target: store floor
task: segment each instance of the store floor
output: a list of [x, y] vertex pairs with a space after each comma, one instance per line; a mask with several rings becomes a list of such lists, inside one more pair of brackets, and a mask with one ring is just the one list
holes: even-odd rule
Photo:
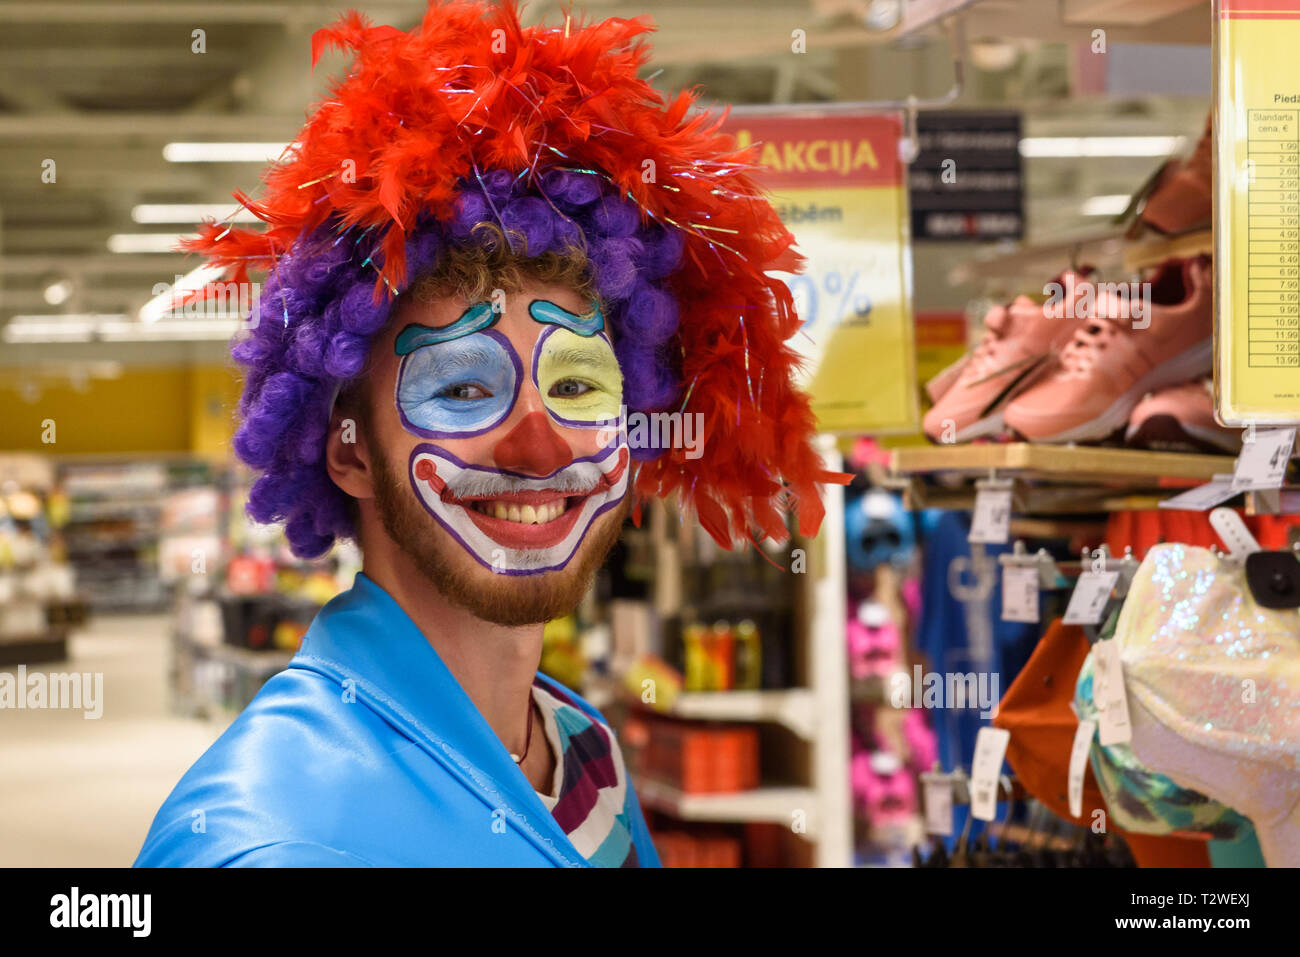
[[224, 724], [179, 717], [171, 712], [169, 703], [170, 615], [99, 616], [71, 637], [68, 661], [31, 665], [28, 671], [103, 673], [103, 711], [99, 719], [88, 719], [78, 710], [0, 710], [0, 866], [129, 866], [136, 856], [155, 812], [183, 773], [224, 729]]

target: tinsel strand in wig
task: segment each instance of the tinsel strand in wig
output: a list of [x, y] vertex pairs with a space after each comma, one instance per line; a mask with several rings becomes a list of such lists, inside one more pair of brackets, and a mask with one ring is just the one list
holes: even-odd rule
[[406, 33], [350, 13], [312, 38], [313, 65], [328, 46], [352, 52], [352, 62], [279, 162], [268, 169], [261, 198], [235, 197], [267, 225], [261, 231], [208, 221], [186, 246], [227, 269], [226, 281], [248, 282], [250, 271], [267, 271], [258, 328], [234, 350], [248, 370], [236, 450], [262, 472], [249, 509], [259, 521], [283, 521], [298, 554], [319, 554], [339, 535], [350, 534], [344, 501], [323, 470], [324, 439], [334, 388], [361, 373], [371, 338], [384, 326], [392, 298], [433, 261], [442, 242], [473, 242], [469, 229], [479, 221], [530, 235], [528, 254], [576, 240], [588, 247], [598, 290], [614, 307], [630, 410], [700, 412], [705, 424], [703, 455], [691, 459], [678, 447], [639, 463], [635, 487], [639, 495], [678, 493], [715, 538], [727, 546], [749, 537], [752, 527], [780, 541], [787, 536], [780, 499], [796, 502], [800, 533], [814, 534], [823, 515], [817, 484], [847, 478], [825, 470], [811, 443], [815, 425], [807, 398], [793, 383], [799, 358], [786, 343], [800, 327], [787, 286], [768, 273], [802, 268], [792, 237], [752, 177], [753, 157], [720, 131], [722, 117], [692, 110], [695, 95], [684, 91], [667, 103], [637, 74], [649, 58], [641, 36], [651, 29], [644, 18], [524, 28], [513, 3], [490, 7], [460, 0], [431, 4], [421, 24]]

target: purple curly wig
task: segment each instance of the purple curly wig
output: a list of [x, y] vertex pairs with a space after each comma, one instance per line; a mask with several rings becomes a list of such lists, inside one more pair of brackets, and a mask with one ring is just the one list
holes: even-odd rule
[[[233, 448], [242, 460], [261, 473], [251, 489], [247, 513], [261, 523], [283, 522], [292, 551], [303, 559], [321, 556], [340, 537], [354, 537], [347, 496], [330, 480], [325, 463], [326, 438], [335, 395], [364, 371], [372, 340], [386, 326], [393, 304], [391, 295], [375, 301], [377, 245], [362, 234], [323, 227], [299, 241], [268, 278], [261, 295], [257, 322], [250, 334], [232, 347], [233, 358], [247, 368]], [[599, 175], [571, 170], [551, 170], [530, 187], [523, 176], [496, 169], [461, 183], [455, 219], [421, 224], [406, 241], [407, 283], [398, 292], [435, 267], [442, 249], [484, 242], [473, 227], [485, 222], [500, 226], [517, 253], [534, 256], [575, 247], [584, 250], [612, 332], [624, 380], [624, 401], [630, 410], [650, 411], [668, 408], [676, 399], [680, 384], [672, 341], [678, 329], [678, 302], [662, 285], [682, 261], [683, 241], [678, 231], [643, 221], [638, 206], [616, 193]]]

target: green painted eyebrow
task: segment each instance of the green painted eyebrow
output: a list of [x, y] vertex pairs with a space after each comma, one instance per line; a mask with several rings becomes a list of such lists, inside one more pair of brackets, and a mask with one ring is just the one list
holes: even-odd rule
[[395, 353], [400, 356], [406, 355], [422, 347], [446, 341], [486, 329], [496, 321], [498, 315], [487, 301], [471, 306], [453, 322], [445, 326], [435, 328], [420, 324], [410, 324], [404, 328], [395, 341]]
[[529, 314], [537, 322], [562, 326], [583, 337], [589, 337], [604, 329], [604, 318], [598, 302], [593, 304], [593, 311], [585, 316], [579, 316], [548, 300], [539, 300], [532, 301], [529, 307]]

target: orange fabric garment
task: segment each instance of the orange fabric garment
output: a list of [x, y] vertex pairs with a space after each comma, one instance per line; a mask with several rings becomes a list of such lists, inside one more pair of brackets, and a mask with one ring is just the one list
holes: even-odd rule
[[[1164, 542], [1176, 542], [1208, 548], [1224, 546], [1209, 523], [1208, 513], [1182, 510], [1143, 510], [1112, 513], [1107, 522], [1105, 540], [1111, 554], [1122, 555], [1126, 547], [1131, 547], [1135, 558], [1141, 560], [1152, 546]], [[1291, 527], [1300, 524], [1300, 515], [1245, 515], [1242, 510], [1236, 509], [1264, 550], [1284, 550], [1290, 548], [1288, 538]]]

